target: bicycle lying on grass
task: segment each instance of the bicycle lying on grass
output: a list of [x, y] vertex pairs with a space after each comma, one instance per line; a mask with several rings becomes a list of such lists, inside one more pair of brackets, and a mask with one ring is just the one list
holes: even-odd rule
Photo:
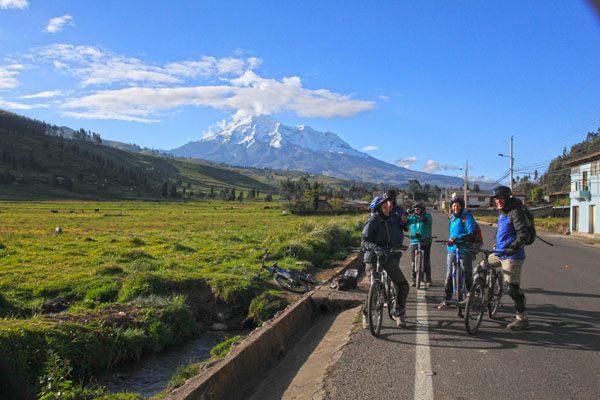
[[292, 269], [287, 270], [278, 266], [276, 262], [270, 267], [265, 264], [268, 254], [268, 248], [262, 256], [262, 263], [257, 275], [257, 279], [259, 277], [263, 269], [267, 270], [273, 274], [274, 282], [280, 287], [285, 290], [296, 293], [304, 293], [309, 291], [311, 286], [315, 286], [318, 282], [312, 275], [306, 272]]
[[475, 279], [472, 286], [467, 300], [465, 314], [465, 326], [466, 330], [469, 334], [474, 335], [478, 332], [480, 326], [486, 309], [490, 318], [493, 319], [501, 305], [501, 300], [503, 293], [503, 274], [501, 269], [489, 267], [489, 256], [492, 254], [503, 254], [493, 250], [478, 249], [476, 250], [483, 255], [483, 259], [475, 272]]
[[383, 267], [384, 263], [384, 258], [391, 257], [395, 254], [401, 254], [403, 250], [408, 249], [404, 246], [389, 250], [383, 256], [377, 256], [376, 269], [371, 273], [370, 280], [370, 287], [367, 299], [367, 317], [370, 331], [373, 336], [377, 337], [381, 329], [383, 318], [383, 309], [387, 303], [389, 317], [393, 320], [393, 315], [396, 305], [398, 289], [389, 276]]

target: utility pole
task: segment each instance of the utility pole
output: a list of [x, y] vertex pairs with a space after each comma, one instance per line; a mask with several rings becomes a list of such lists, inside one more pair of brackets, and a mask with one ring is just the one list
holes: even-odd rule
[[509, 184], [511, 192], [513, 191], [513, 167], [514, 163], [513, 150], [513, 138], [511, 135], [510, 142], [510, 156], [507, 156], [501, 153], [497, 154], [502, 157], [506, 157], [510, 158], [510, 184]]
[[511, 193], [513, 190], [513, 166], [514, 162], [513, 153], [513, 136], [511, 136], [510, 143], [510, 187]]
[[467, 191], [468, 193], [468, 159], [466, 162], [465, 169], [464, 188], [464, 194], [465, 208], [467, 208], [468, 204]]

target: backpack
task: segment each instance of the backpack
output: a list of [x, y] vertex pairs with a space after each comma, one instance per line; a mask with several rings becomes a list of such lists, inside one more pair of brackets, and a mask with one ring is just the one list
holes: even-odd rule
[[336, 276], [331, 282], [330, 287], [337, 290], [344, 291], [352, 289], [357, 287], [357, 276], [358, 270], [347, 270], [345, 274]]
[[[481, 230], [479, 225], [475, 220], [475, 232], [472, 233], [471, 242], [472, 246], [478, 249], [482, 247], [483, 243], [483, 238]], [[466, 230], [466, 220], [467, 214], [466, 216], [464, 212], [461, 216], [461, 221], [465, 228]], [[474, 251], [474, 255], [478, 252]]]
[[534, 219], [534, 215], [532, 214], [530, 210], [525, 207], [523, 207], [523, 211], [525, 216], [526, 216], [526, 225], [529, 235], [529, 240], [524, 244], [529, 245], [530, 245], [535, 241], [536, 237], [536, 231]]

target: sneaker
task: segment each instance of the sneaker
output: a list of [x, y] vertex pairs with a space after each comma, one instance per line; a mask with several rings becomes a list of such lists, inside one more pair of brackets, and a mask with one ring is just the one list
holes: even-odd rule
[[517, 313], [516, 320], [511, 323], [507, 325], [507, 328], [512, 330], [517, 331], [525, 330], [529, 328], [529, 323], [527, 315], [527, 313], [522, 313], [524, 314]]
[[425, 284], [426, 289], [427, 288], [431, 287], [432, 284], [431, 281], [427, 281]]
[[415, 287], [416, 285], [415, 279], [413, 279], [415, 278], [411, 279], [410, 284], [411, 287]]
[[451, 305], [450, 304], [448, 301], [443, 301], [445, 302], [440, 303], [437, 308], [438, 310], [442, 310], [450, 308]]
[[393, 318], [396, 320], [396, 326], [399, 328], [405, 328], [406, 326], [406, 318], [405, 314], [401, 314], [398, 316]]
[[367, 329], [369, 326], [367, 318], [367, 316], [363, 314], [362, 319], [362, 327], [363, 329]]
[[461, 306], [465, 306], [469, 298], [471, 293], [469, 292], [462, 301], [461, 301], [457, 303]]

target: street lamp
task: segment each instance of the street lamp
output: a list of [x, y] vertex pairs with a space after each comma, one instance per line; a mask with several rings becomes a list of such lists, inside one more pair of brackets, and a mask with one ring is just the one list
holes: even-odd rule
[[501, 157], [505, 157], [510, 159], [510, 187], [511, 193], [513, 190], [513, 166], [514, 162], [513, 151], [513, 138], [511, 135], [510, 144], [510, 156], [499, 153], [498, 155]]

